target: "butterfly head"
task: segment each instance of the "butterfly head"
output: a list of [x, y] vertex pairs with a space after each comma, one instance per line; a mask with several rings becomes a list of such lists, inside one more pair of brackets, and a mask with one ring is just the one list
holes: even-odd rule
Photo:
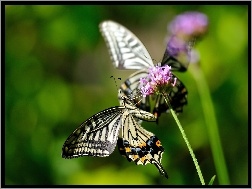
[[126, 95], [125, 92], [124, 94], [120, 88], [118, 91], [118, 95], [119, 101], [121, 106], [125, 106], [127, 104], [134, 106], [138, 106], [136, 105], [141, 102], [142, 98], [142, 95], [139, 90], [134, 94], [131, 94], [133, 93]]

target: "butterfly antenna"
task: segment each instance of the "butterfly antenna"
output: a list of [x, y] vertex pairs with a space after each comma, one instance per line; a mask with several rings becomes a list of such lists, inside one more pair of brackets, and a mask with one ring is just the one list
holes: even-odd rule
[[[152, 62], [157, 62], [155, 59], [151, 58]], [[149, 59], [148, 58], [147, 55], [146, 57], [144, 53], [145, 58]]]
[[[110, 76], [110, 78], [113, 78], [115, 83], [116, 88], [118, 91], [118, 86], [116, 80], [114, 76]], [[119, 90], [120, 95], [119, 93], [119, 99], [123, 99], [122, 98], [121, 90]], [[119, 80], [121, 80], [121, 78], [116, 78]]]
[[[113, 78], [115, 83], [116, 89], [118, 89], [118, 86], [116, 80], [114, 76], [110, 76], [110, 78]], [[119, 80], [121, 80], [121, 78], [116, 78]]]

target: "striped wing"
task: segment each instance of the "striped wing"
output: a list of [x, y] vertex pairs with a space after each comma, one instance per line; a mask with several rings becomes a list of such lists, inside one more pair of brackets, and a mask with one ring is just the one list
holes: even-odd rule
[[[120, 154], [126, 157], [128, 161], [132, 161], [136, 163], [136, 165], [144, 165], [149, 164], [147, 163], [153, 164], [157, 167], [161, 175], [163, 175], [167, 178], [169, 177], [168, 176], [161, 163], [162, 155], [164, 151], [164, 149], [161, 144], [160, 140], [150, 132], [141, 127], [134, 117], [130, 114], [124, 114], [122, 117], [123, 122], [122, 133], [122, 139], [120, 136], [117, 143]], [[146, 114], [150, 114], [147, 111]]]
[[131, 32], [128, 29], [121, 25], [115, 22], [111, 21], [104, 21], [99, 25], [100, 29], [101, 32], [105, 40], [107, 46], [109, 50], [112, 61], [115, 67], [119, 69], [140, 69], [147, 68], [153, 66], [154, 66], [151, 58], [148, 52], [145, 47], [139, 39]]
[[117, 141], [122, 122], [120, 121], [123, 112], [125, 108], [116, 106], [118, 107], [113, 107], [102, 111], [94, 115], [81, 124], [67, 139], [64, 144], [62, 150], [62, 158], [71, 158], [83, 156], [96, 156], [103, 157], [108, 156], [114, 151]]
[[119, 93], [118, 96], [120, 101], [120, 96], [123, 94], [127, 96], [134, 96], [135, 98], [133, 99], [135, 103], [138, 108], [146, 111], [149, 112], [151, 111], [150, 106], [150, 98], [149, 96], [143, 97], [141, 95], [141, 101], [138, 97], [139, 89], [140, 81], [139, 83], [140, 78], [146, 77], [148, 74], [147, 70], [146, 69], [142, 69], [130, 75], [120, 87], [120, 89], [122, 94]]

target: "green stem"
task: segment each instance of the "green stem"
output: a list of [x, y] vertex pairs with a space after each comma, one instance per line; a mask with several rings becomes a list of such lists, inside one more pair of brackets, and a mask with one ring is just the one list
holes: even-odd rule
[[210, 90], [209, 89], [203, 73], [201, 68], [199, 68], [197, 64], [193, 65], [191, 65], [192, 69], [191, 69], [193, 77], [194, 77], [198, 88], [199, 93], [203, 111], [204, 115], [209, 138], [215, 166], [218, 178], [220, 184], [230, 184], [228, 173], [224, 156], [221, 144], [218, 127], [213, 104], [210, 94]]
[[178, 126], [184, 140], [187, 146], [192, 157], [194, 163], [202, 185], [205, 185], [205, 182], [198, 163], [194, 153], [188, 140], [185, 133], [183, 128], [180, 122], [177, 117], [176, 113], [173, 110], [169, 102], [167, 94], [163, 93], [161, 94], [163, 95], [166, 102], [167, 103], [170, 110]]

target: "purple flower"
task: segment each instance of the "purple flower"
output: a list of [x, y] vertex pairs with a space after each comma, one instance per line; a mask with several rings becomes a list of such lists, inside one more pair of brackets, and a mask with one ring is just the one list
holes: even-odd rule
[[169, 89], [170, 88], [175, 86], [176, 84], [177, 78], [175, 78], [171, 72], [171, 67], [167, 65], [161, 67], [159, 66], [152, 67], [149, 69], [149, 73], [147, 77], [145, 78], [140, 78], [140, 89], [143, 96], [145, 97], [152, 94], [157, 93], [167, 92]]
[[189, 39], [193, 37], [198, 37], [202, 35], [207, 31], [208, 23], [208, 19], [206, 15], [202, 13], [198, 12], [186, 12], [183, 14], [181, 14], [176, 17], [175, 18], [169, 25], [168, 28], [169, 31], [174, 35], [180, 36], [183, 39]]

